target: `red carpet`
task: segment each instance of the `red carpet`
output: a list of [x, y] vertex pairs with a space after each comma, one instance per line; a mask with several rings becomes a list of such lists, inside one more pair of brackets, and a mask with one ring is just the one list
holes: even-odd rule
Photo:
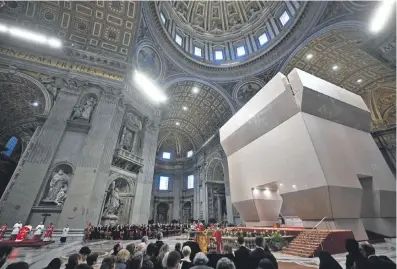
[[38, 241], [30, 239], [28, 239], [23, 241], [17, 242], [13, 240], [4, 240], [0, 241], [0, 246], [21, 247], [39, 247], [50, 244], [56, 242], [54, 241]]

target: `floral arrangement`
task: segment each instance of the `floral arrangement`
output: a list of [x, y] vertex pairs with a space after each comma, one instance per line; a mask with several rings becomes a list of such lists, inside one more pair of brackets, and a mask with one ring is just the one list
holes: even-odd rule
[[287, 241], [284, 239], [279, 230], [276, 230], [269, 235], [266, 241], [267, 241], [268, 246], [273, 250], [278, 251], [287, 246]]

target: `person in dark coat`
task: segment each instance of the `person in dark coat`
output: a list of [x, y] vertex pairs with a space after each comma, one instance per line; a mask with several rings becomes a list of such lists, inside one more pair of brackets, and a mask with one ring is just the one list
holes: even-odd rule
[[255, 240], [256, 248], [250, 253], [248, 269], [256, 269], [258, 266], [261, 259], [265, 258], [269, 259], [272, 263], [274, 268], [278, 269], [278, 264], [276, 259], [270, 251], [265, 244], [264, 239], [261, 235], [255, 238]]
[[320, 262], [319, 269], [343, 269], [335, 259], [331, 256], [329, 252], [323, 251], [322, 250], [319, 254], [319, 258]]
[[245, 269], [247, 262], [249, 259], [251, 251], [246, 247], [245, 246], [245, 242], [244, 237], [240, 236], [237, 239], [237, 243], [239, 244], [239, 248], [234, 252], [235, 256], [235, 260], [236, 269]]
[[183, 243], [183, 247], [185, 246], [189, 246], [191, 250], [190, 259], [192, 261], [193, 261], [196, 254], [200, 252], [201, 252], [201, 250], [197, 242], [193, 241], [189, 241], [191, 240], [187, 241]]
[[369, 263], [373, 268], [392, 269], [396, 269], [396, 264], [386, 256], [380, 255], [381, 256], [377, 256], [375, 253], [375, 249], [371, 244], [367, 243], [362, 243], [361, 246], [363, 256], [367, 258]]
[[346, 256], [346, 269], [371, 269], [372, 267], [368, 260], [360, 251], [360, 250], [358, 242], [354, 239], [346, 239], [345, 242], [345, 247], [348, 253]]

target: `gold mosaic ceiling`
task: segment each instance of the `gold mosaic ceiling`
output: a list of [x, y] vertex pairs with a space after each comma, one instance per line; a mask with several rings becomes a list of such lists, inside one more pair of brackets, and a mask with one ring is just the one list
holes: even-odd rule
[[[396, 124], [396, 81], [395, 68], [394, 70], [362, 49], [359, 45], [369, 37], [356, 28], [344, 28], [330, 31], [312, 40], [298, 52], [293, 57], [283, 71], [286, 75], [295, 67], [317, 76], [330, 82], [362, 96], [367, 105], [371, 111], [372, 125], [372, 130], [381, 129]], [[311, 59], [306, 58], [309, 54], [313, 55]], [[334, 65], [339, 68], [333, 70]]]

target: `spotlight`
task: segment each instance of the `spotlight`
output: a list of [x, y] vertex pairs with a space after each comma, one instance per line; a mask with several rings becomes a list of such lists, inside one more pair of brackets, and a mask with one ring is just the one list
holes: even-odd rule
[[62, 46], [62, 44], [60, 40], [59, 39], [51, 38], [49, 40], [48, 38], [48, 43], [51, 47], [58, 48]]
[[292, 185], [292, 188], [296, 189], [298, 187], [296, 185]]
[[339, 67], [336, 65], [335, 64], [332, 68], [333, 70], [337, 70]]
[[189, 109], [185, 106], [183, 106], [183, 110], [187, 111], [185, 110]]
[[380, 3], [371, 21], [370, 26], [370, 31], [374, 33], [379, 32], [385, 25], [387, 21], [390, 17], [394, 9], [393, 7], [392, 7], [395, 1], [393, 0], [384, 0], [379, 2]]
[[197, 87], [193, 87], [192, 92], [196, 94], [200, 91], [199, 90]]
[[307, 54], [306, 58], [310, 60], [311, 59], [313, 58], [313, 54]]
[[357, 82], [357, 83], [361, 83], [362, 81], [362, 79], [358, 79]]
[[148, 78], [143, 74], [137, 71], [135, 71], [134, 80], [135, 83], [141, 90], [143, 92], [150, 98], [154, 101], [159, 102], [164, 102], [168, 99], [167, 98], [163, 92]]
[[37, 107], [39, 106], [39, 102], [35, 101], [33, 103], [32, 101], [32, 106]]
[[8, 27], [6, 25], [0, 24], [0, 32], [7, 32], [8, 31]]
[[176, 125], [179, 126], [181, 124], [178, 122], [176, 122]]
[[14, 28], [10, 28], [9, 31], [11, 35], [19, 38], [24, 39], [35, 42], [41, 44], [47, 43], [47, 39], [44, 35], [38, 34], [19, 28], [13, 27]]

